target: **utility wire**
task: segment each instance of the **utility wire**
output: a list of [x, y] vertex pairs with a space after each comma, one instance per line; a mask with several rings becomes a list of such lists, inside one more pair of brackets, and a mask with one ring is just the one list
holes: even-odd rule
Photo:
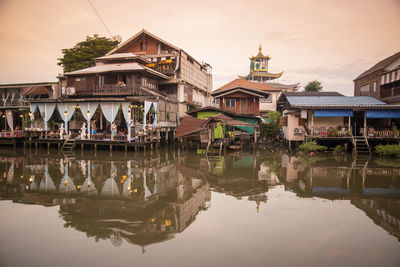
[[88, 0], [89, 3], [100, 20], [104, 26], [106, 30], [110, 36], [111, 40], [113, 38], [111, 33], [110, 31], [104, 22], [100, 15], [97, 11], [94, 6], [90, 0]]

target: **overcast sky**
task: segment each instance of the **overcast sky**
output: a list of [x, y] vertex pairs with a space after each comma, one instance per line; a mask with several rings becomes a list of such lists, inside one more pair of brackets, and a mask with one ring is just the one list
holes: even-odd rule
[[[96, 9], [113, 35], [120, 35], [125, 40], [144, 28], [163, 39], [183, 49], [198, 60], [207, 62], [213, 67], [214, 89], [242, 75], [248, 75], [250, 56], [257, 54], [259, 44], [263, 45], [263, 53], [271, 56], [270, 65], [270, 72], [285, 71], [280, 81], [285, 84], [300, 82], [302, 86], [315, 79], [321, 81], [325, 90], [332, 90], [353, 96], [353, 79], [378, 61], [400, 51], [400, 0], [279, 0], [225, 1], [212, 0], [192, 1], [181, 1], [91, 0]], [[69, 48], [89, 35], [97, 34], [109, 37], [108, 33], [87, 0], [0, 0], [0, 84], [11, 83], [57, 81], [56, 76], [63, 71], [57, 64], [57, 58], [62, 56], [61, 49]]]

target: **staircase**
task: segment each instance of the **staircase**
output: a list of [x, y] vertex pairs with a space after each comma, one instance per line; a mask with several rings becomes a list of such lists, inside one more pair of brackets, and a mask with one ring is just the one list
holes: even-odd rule
[[71, 152], [74, 150], [76, 144], [75, 143], [75, 139], [66, 139], [63, 144], [61, 148], [61, 151], [64, 152], [68, 151]]
[[354, 152], [357, 154], [371, 154], [371, 150], [367, 139], [366, 136], [352, 136], [352, 140], [354, 147]]
[[213, 155], [217, 155], [221, 156], [223, 147], [223, 142], [215, 142], [213, 143], [209, 142], [207, 146], [206, 154], [209, 155], [209, 154]]
[[351, 168], [351, 173], [353, 173], [357, 171], [357, 170], [361, 170], [362, 172], [363, 184], [366, 178], [366, 173], [368, 164], [371, 157], [370, 155], [355, 155]]

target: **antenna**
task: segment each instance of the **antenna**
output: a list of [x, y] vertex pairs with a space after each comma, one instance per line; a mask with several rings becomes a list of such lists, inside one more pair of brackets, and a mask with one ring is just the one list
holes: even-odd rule
[[89, 3], [100, 20], [108, 33], [109, 34], [111, 39], [113, 39], [113, 37], [110, 31], [104, 22], [100, 15], [97, 11], [94, 6], [90, 0], [88, 0]]

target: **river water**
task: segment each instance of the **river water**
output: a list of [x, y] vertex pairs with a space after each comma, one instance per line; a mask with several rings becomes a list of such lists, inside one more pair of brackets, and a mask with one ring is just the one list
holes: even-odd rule
[[56, 151], [21, 152], [13, 153], [3, 149], [0, 153], [0, 266], [268, 266], [400, 266], [400, 165], [398, 161], [347, 155], [338, 156], [328, 155], [302, 158], [288, 155], [271, 148], [254, 152], [229, 153], [222, 157], [207, 157], [198, 151], [178, 151], [171, 148], [146, 153], [114, 151], [112, 155], [105, 151], [77, 153], [63, 156]]

